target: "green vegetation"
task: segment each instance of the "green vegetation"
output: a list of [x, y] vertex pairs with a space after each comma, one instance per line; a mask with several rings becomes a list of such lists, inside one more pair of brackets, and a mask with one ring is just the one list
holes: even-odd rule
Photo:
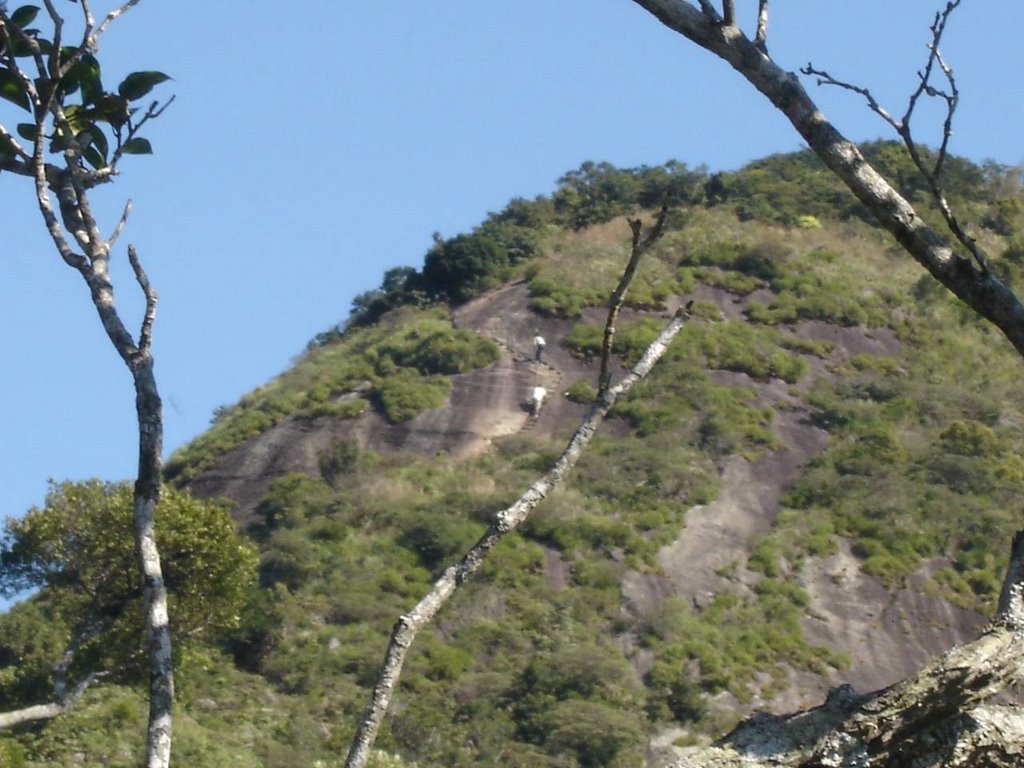
[[[718, 369], [747, 373], [753, 379], [780, 378], [791, 383], [799, 381], [808, 371], [807, 363], [800, 357], [788, 351], [791, 342], [772, 329], [753, 326], [742, 322], [729, 321], [717, 324], [691, 324], [683, 330], [677, 348], [685, 348], [697, 370]], [[659, 325], [655, 320], [646, 318], [622, 323], [613, 343], [613, 351], [624, 357], [627, 363], [634, 363], [658, 333]], [[603, 328], [595, 324], [576, 324], [567, 336], [564, 343], [574, 353], [585, 358], [592, 358], [599, 355], [603, 341]]]
[[[140, 586], [132, 538], [119, 532], [131, 531], [132, 489], [128, 484], [111, 485], [93, 482], [54, 485], [43, 509], [31, 509], [23, 518], [7, 520], [0, 546], [0, 594], [8, 597], [26, 590], [38, 590], [33, 597], [0, 616], [0, 698], [7, 706], [46, 703], [52, 694], [54, 669], [63, 661], [71, 684], [91, 673], [108, 675], [116, 680], [138, 679], [144, 636]], [[167, 489], [160, 504], [157, 529], [165, 559], [164, 578], [168, 588], [172, 626], [183, 645], [222, 640], [237, 626], [238, 612], [255, 587], [256, 553], [252, 544], [239, 538], [225, 506], [198, 501], [186, 493]]]
[[[787, 501], [799, 514], [803, 531], [792, 531], [796, 538], [805, 538], [807, 524], [846, 537], [867, 572], [898, 584], [930, 558], [938, 557], [947, 562], [935, 585], [943, 595], [962, 605], [984, 609], [993, 603], [1005, 562], [1004, 546], [1017, 522], [1015, 511], [1021, 508], [1020, 480], [1024, 466], [1015, 450], [1017, 421], [1024, 412], [1024, 404], [1008, 382], [1017, 363], [1009, 352], [981, 343], [978, 328], [961, 329], [955, 345], [917, 326], [898, 365], [882, 357], [874, 367], [861, 358], [835, 379], [818, 381], [810, 395], [833, 439], [828, 451], [813, 460]], [[957, 310], [950, 302], [944, 307], [923, 306], [922, 311], [954, 314]], [[791, 527], [793, 518], [783, 520], [782, 528]]]
[[[847, 663], [839, 653], [811, 644], [800, 629], [810, 599], [799, 578], [808, 560], [844, 553], [890, 587], [931, 575], [925, 588], [970, 609], [986, 610], [996, 597], [1006, 543], [1024, 505], [1024, 460], [1018, 455], [1024, 402], [1017, 383], [1020, 362], [990, 331], [902, 258], [812, 156], [804, 152], [766, 158], [734, 173], [709, 175], [678, 164], [622, 170], [590, 162], [563, 177], [553, 196], [514, 201], [469, 233], [436, 240], [421, 269], [390, 269], [378, 290], [357, 297], [347, 323], [316, 338], [293, 368], [219, 413], [209, 431], [170, 460], [167, 476], [185, 484], [226, 453], [288, 417], [316, 428], [328, 419], [354, 419], [370, 409], [396, 424], [444, 402], [454, 376], [497, 360], [496, 344], [451, 325], [448, 309], [509, 278], [527, 282], [534, 312], [573, 321], [560, 343], [582, 360], [594, 360], [603, 339], [600, 310], [625, 261], [629, 231], [621, 215], [649, 217], [667, 196], [684, 207], [641, 266], [615, 339], [616, 364], [634, 363], [681, 298], [695, 297], [692, 318], [656, 369], [618, 405], [565, 486], [550, 494], [516, 536], [504, 541], [413, 648], [380, 740], [379, 766], [615, 766], [641, 763], [651, 731], [682, 724], [693, 738], [729, 726], [714, 698], [725, 691], [744, 703], [786, 687], [792, 671], [822, 672]], [[319, 472], [276, 476], [244, 522], [258, 549], [257, 586], [230, 610], [199, 602], [222, 619], [180, 649], [177, 761], [200, 768], [225, 764], [290, 768], [337, 765], [372, 685], [390, 629], [506, 505], [553, 463], [565, 442], [530, 431], [496, 440], [492, 450], [469, 459], [362, 450], [355, 439], [331, 441], [311, 463]], [[671, 596], [642, 606], [623, 599], [623, 582], [662, 576], [658, 553], [685, 530], [687, 509], [716, 499], [721, 463], [738, 454], [751, 462], [785, 445], [797, 417], [827, 431], [827, 446], [810, 458], [771, 526], [746, 555], [720, 569], [721, 589], [696, 603]], [[36, 768], [75, 764], [132, 765], [145, 712], [137, 677], [124, 673], [91, 690], [67, 718], [0, 735], [0, 762]], [[0, 618], [0, 706], [14, 706], [45, 690], [84, 597], [57, 571], [18, 565], [9, 553], [1, 576], [12, 589], [46, 576], [44, 591]], [[1024, 279], [1024, 196], [1012, 170], [956, 162], [950, 164], [956, 199], [985, 228], [979, 233], [1001, 274]], [[867, 149], [932, 216], [900, 148], [883, 142]], [[571, 400], [593, 402], [595, 375], [561, 382]], [[171, 551], [185, 562], [206, 550], [194, 542]], [[106, 642], [92, 647], [94, 658], [118, 646]]]

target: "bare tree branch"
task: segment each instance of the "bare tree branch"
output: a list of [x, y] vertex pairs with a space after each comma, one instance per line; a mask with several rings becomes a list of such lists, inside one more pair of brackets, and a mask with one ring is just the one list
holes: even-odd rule
[[129, 0], [124, 4], [108, 13], [95, 32], [95, 37], [101, 36], [112, 23], [125, 13], [138, 4], [141, 0]]
[[638, 219], [629, 221], [632, 234], [630, 258], [617, 286], [611, 295], [609, 302], [609, 311], [605, 326], [601, 355], [600, 373], [598, 379], [598, 391], [602, 392], [607, 389], [611, 382], [610, 360], [619, 313], [629, 287], [633, 280], [641, 257], [662, 235], [669, 210], [667, 205], [663, 205], [653, 228], [642, 241], [642, 221]]
[[46, 703], [0, 713], [0, 731], [28, 722], [55, 718], [70, 710], [93, 682], [118, 670], [92, 671], [88, 672], [69, 693], [67, 689], [67, 675], [79, 651], [85, 643], [95, 638], [115, 621], [116, 615], [110, 614], [98, 619], [90, 609], [87, 619], [76, 628], [67, 647], [59, 660], [53, 667], [53, 701]]
[[[1024, 714], [1019, 707], [1001, 707], [986, 703], [997, 693], [1024, 680], [1024, 532], [1017, 533], [995, 620], [975, 641], [958, 646], [906, 681], [863, 697], [843, 687], [821, 707], [786, 717], [755, 716], [713, 749], [695, 752], [676, 765], [688, 768], [794, 766], [814, 768], [857, 765], [866, 768], [890, 768], [909, 765], [1002, 768], [1020, 765], [1024, 740]], [[912, 206], [867, 162], [857, 147], [831, 125], [794, 75], [777, 66], [756, 44], [724, 30], [686, 0], [633, 0], [672, 29], [728, 62], [785, 115], [811, 148], [908, 252], [949, 290], [1000, 329], [1019, 352], [1024, 355], [1024, 308], [1016, 294], [990, 271], [949, 214], [946, 220], [958, 243], [974, 258], [961, 256], [922, 220]], [[932, 186], [933, 197], [942, 198], [938, 177], [947, 149], [957, 97], [952, 71], [937, 50], [947, 18], [960, 1], [955, 0], [935, 19], [929, 60], [903, 120], [894, 120], [865, 90], [836, 80], [811, 66], [804, 71], [864, 95], [872, 108], [899, 131], [912, 155], [917, 151], [908, 127], [920, 95], [944, 99], [948, 110], [937, 164], [927, 168], [918, 152], [914, 162]], [[933, 87], [928, 80], [936, 68], [946, 77], [948, 91]]]
[[726, 26], [734, 26], [736, 21], [735, 4], [734, 0], [723, 0], [723, 24]]
[[[929, 54], [925, 67], [918, 75], [918, 85], [908, 99], [908, 104], [902, 119], [896, 119], [879, 104], [868, 89], [840, 80], [809, 64], [801, 70], [804, 74], [816, 76], [818, 85], [832, 85], [857, 93], [865, 98], [869, 108], [889, 124], [901, 138], [911, 158], [926, 184], [950, 231], [959, 243], [970, 253], [984, 273], [990, 272], [988, 260], [974, 238], [964, 230], [948, 202], [941, 184], [941, 172], [946, 159], [953, 128], [953, 121], [959, 101], [959, 94], [952, 68], [942, 58], [939, 45], [950, 15], [959, 5], [960, 0], [948, 2], [945, 9], [937, 14], [931, 28], [932, 38], [928, 46]], [[924, 95], [944, 102], [946, 114], [943, 122], [942, 137], [934, 162], [930, 168], [913, 136], [911, 125], [915, 110]], [[930, 83], [937, 67], [944, 74], [949, 90], [935, 87]]]
[[[604, 387], [551, 470], [538, 480], [512, 505], [496, 514], [495, 520], [481, 538], [458, 563], [448, 568], [427, 595], [408, 613], [400, 617], [394, 627], [370, 702], [362, 715], [345, 764], [346, 768], [363, 768], [387, 711], [393, 691], [399, 679], [406, 655], [419, 630], [428, 625], [461, 584], [465, 582], [482, 564], [489, 551], [504, 537], [526, 520], [537, 505], [568, 476], [598, 428], [616, 402], [649, 373], [688, 318], [686, 310], [680, 310], [647, 349], [641, 359], [619, 383], [612, 387]], [[633, 254], [646, 249], [661, 233], [657, 226], [643, 243], [639, 243], [639, 223], [631, 222], [634, 243]], [[663, 227], [665, 215], [663, 211], [658, 223]], [[609, 314], [609, 323], [614, 320], [614, 313]], [[620, 292], [624, 295], [625, 289], [620, 282]]]
[[152, 328], [155, 317], [156, 307], [158, 297], [149, 280], [139, 260], [134, 245], [128, 245], [128, 254], [130, 262], [137, 280], [146, 298], [146, 307], [140, 333], [138, 345], [140, 352], [147, 354], [151, 346]]
[[131, 199], [128, 199], [125, 204], [122, 214], [111, 235], [107, 240], [109, 247], [113, 247], [122, 232], [132, 208], [132, 203]]
[[971, 257], [958, 254], [946, 240], [926, 224], [913, 208], [866, 160], [856, 145], [847, 139], [830, 123], [793, 74], [783, 69], [742, 35], [729, 35], [697, 8], [684, 0], [632, 0], [670, 28], [729, 63], [769, 100], [791, 123], [808, 145], [844, 183], [903, 248], [943, 285], [975, 311], [998, 327], [1018, 351], [1024, 355], [1024, 307], [1014, 291], [989, 270], [975, 266]]

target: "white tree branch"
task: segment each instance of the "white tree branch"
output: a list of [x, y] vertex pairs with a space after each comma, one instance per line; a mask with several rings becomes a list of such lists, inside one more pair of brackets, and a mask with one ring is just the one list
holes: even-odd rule
[[[345, 764], [346, 768], [364, 768], [400, 676], [406, 655], [420, 629], [428, 625], [456, 591], [482, 564], [488, 552], [505, 536], [512, 532], [527, 519], [537, 505], [568, 476], [598, 428], [616, 402], [646, 376], [664, 353], [687, 319], [688, 312], [680, 310], [647, 349], [641, 359], [619, 383], [612, 387], [604, 387], [551, 470], [530, 486], [514, 504], [496, 514], [495, 521], [478, 541], [457, 564], [449, 567], [426, 596], [408, 613], [400, 617], [394, 627], [370, 702], [362, 715]], [[651, 244], [660, 234], [665, 217], [663, 212], [658, 224], [644, 244]], [[639, 238], [639, 223], [631, 222], [634, 243], [633, 254], [637, 254]], [[608, 323], [613, 322], [617, 313], [610, 313]], [[631, 271], [627, 266], [627, 273], [635, 273], [635, 263]], [[626, 288], [620, 283], [623, 296]]]

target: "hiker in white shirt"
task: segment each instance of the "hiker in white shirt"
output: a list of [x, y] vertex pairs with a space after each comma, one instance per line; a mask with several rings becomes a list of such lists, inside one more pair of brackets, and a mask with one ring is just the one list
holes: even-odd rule
[[543, 362], [543, 355], [546, 344], [545, 339], [539, 334], [534, 337], [533, 341], [535, 346], [535, 358], [536, 362], [541, 363]]
[[537, 386], [533, 388], [532, 395], [532, 410], [531, 412], [534, 417], [538, 416], [542, 404], [547, 394], [547, 390], [542, 386]]

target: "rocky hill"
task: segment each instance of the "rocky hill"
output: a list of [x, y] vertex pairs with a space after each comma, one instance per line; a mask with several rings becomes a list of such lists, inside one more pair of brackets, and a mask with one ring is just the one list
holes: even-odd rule
[[[540, 316], [529, 308], [529, 286], [521, 280], [492, 290], [452, 311], [453, 324], [497, 341], [501, 351], [499, 359], [484, 368], [455, 376], [445, 403], [396, 425], [373, 411], [346, 420], [288, 418], [221, 457], [187, 486], [199, 496], [234, 500], [238, 519], [248, 522], [274, 480], [293, 472], [319, 476], [321, 456], [338, 440], [351, 441], [362, 450], [446, 454], [459, 461], [488, 450], [496, 439], [521, 434], [554, 442], [583, 417], [586, 407], [566, 397], [567, 384], [581, 379], [596, 380], [596, 365], [574, 355], [557, 341], [568, 336], [574, 321]], [[754, 392], [753, 403], [772, 410], [770, 429], [777, 443], [753, 458], [727, 454], [716, 463], [721, 482], [716, 500], [689, 508], [678, 536], [656, 552], [657, 568], [643, 573], [629, 568], [622, 574], [621, 591], [624, 611], [649, 617], [668, 596], [680, 597], [700, 609], [717, 595], [739, 586], [753, 586], [756, 575], [729, 571], [730, 564], [745, 562], [760, 541], [771, 532], [785, 495], [792, 490], [808, 460], [820, 455], [829, 443], [829, 432], [814, 423], [813, 409], [801, 395], [857, 355], [898, 356], [901, 344], [889, 328], [846, 327], [805, 320], [790, 327], [795, 337], [830, 343], [827, 357], [804, 356], [813, 369], [796, 392], [780, 378], [757, 379], [741, 372], [713, 371], [714, 382]], [[821, 702], [828, 688], [847, 681], [859, 690], [881, 688], [908, 676], [933, 655], [973, 636], [985, 620], [980, 613], [957, 606], [925, 589], [940, 562], [927, 560], [896, 590], [863, 571], [848, 542], [840, 542], [835, 553], [808, 561], [797, 578], [809, 597], [802, 623], [808, 639], [848, 657], [849, 666], [823, 674], [794, 673], [791, 687], [766, 699], [756, 697], [740, 708], [731, 700], [728, 707], [741, 711], [754, 707], [782, 713]], [[704, 285], [673, 299], [673, 304], [695, 299], [721, 308], [724, 316], [740, 317], [751, 299]], [[539, 384], [552, 393], [536, 419], [530, 415], [531, 390]], [[553, 341], [541, 365], [534, 360], [532, 340], [538, 333]], [[567, 584], [565, 562], [548, 568], [551, 588]], [[600, 309], [584, 312], [593, 322], [601, 321]]]
[[[589, 163], [564, 177], [553, 197], [513, 201], [470, 233], [437, 242], [420, 269], [391, 270], [377, 289], [358, 298], [348, 321], [316, 338], [292, 368], [217, 414], [210, 431], [170, 459], [167, 480], [205, 498], [230, 498], [239, 527], [261, 546], [260, 585], [234, 633], [191, 653], [184, 675], [184, 748], [218, 740], [194, 766], [232, 754], [239, 765], [303, 766], [339, 757], [366, 699], [390, 626], [479, 535], [496, 512], [550, 466], [593, 398], [604, 305], [628, 253], [630, 228], [623, 214], [649, 216], [651, 204], [667, 197], [678, 205], [668, 231], [642, 265], [616, 334], [616, 360], [628, 365], [679, 305], [693, 301], [693, 317], [649, 379], [617, 407], [568, 485], [545, 501], [515, 540], [503, 544], [416, 647], [380, 746], [412, 764], [575, 766], [665, 764], [679, 745], [707, 740], [755, 709], [783, 713], [821, 703], [830, 687], [846, 682], [863, 692], [906, 678], [933, 655], [972, 636], [991, 610], [1022, 501], [1024, 400], [1013, 386], [1020, 365], [1004, 342], [940, 291], [846, 200], [814, 160], [802, 153], [762, 160], [734, 174], [708, 174], [676, 165], [624, 170]], [[1024, 205], [993, 193], [993, 174], [956, 160], [957, 201], [983, 223], [978, 235], [1009, 276], [1021, 268], [1017, 228]], [[81, 718], [109, 716], [111, 700], [136, 701], [128, 686], [110, 686], [83, 706]], [[52, 755], [88, 748], [57, 723], [46, 738]], [[531, 392], [540, 385], [549, 393], [536, 417], [531, 414]], [[899, 162], [898, 151], [881, 144], [875, 162]], [[548, 340], [542, 363], [535, 359], [533, 338]]]

